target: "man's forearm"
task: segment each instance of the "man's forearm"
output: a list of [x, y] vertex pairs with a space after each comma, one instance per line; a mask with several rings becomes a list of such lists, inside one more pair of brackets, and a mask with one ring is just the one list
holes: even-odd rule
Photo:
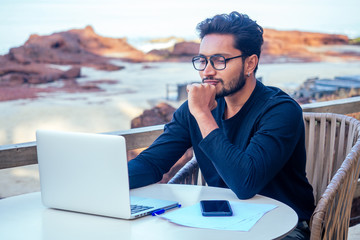
[[155, 183], [159, 181], [158, 177], [154, 173], [155, 170], [148, 166], [147, 165], [144, 161], [140, 161], [139, 159], [133, 159], [135, 160], [131, 160], [128, 164], [129, 177], [129, 181], [130, 189], [135, 188], [146, 186]]
[[218, 128], [219, 128], [218, 125], [212, 115], [210, 111], [207, 113], [205, 113], [205, 112], [196, 116], [194, 116], [197, 122], [201, 132], [203, 138], [205, 138], [209, 133]]

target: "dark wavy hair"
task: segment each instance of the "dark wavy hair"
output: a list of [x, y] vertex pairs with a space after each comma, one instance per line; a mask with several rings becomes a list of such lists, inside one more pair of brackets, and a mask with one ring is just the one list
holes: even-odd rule
[[[235, 41], [234, 40], [235, 48], [240, 50], [244, 56], [243, 61], [247, 57], [256, 54], [260, 60], [261, 49], [263, 42], [263, 28], [256, 23], [257, 22], [252, 20], [245, 14], [241, 14], [235, 11], [228, 14], [223, 14], [217, 15], [212, 18], [208, 18], [201, 22], [197, 26], [197, 30], [199, 33], [201, 39], [203, 39], [206, 35], [214, 33], [221, 34], [233, 34]], [[258, 66], [256, 66], [254, 73], [256, 71]]]

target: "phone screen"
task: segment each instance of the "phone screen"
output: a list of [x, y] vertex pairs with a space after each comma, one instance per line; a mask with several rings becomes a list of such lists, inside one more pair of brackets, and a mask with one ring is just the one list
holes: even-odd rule
[[200, 201], [200, 203], [203, 217], [204, 216], [232, 216], [232, 210], [228, 201], [226, 200], [202, 200], [204, 201]]

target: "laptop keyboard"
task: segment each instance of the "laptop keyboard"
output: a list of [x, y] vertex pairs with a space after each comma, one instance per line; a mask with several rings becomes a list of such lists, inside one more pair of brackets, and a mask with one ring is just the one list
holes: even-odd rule
[[153, 208], [154, 207], [139, 205], [131, 205], [131, 214], [133, 214], [143, 211]]

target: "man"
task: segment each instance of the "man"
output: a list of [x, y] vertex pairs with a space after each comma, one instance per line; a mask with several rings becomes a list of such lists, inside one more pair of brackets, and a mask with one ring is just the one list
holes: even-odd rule
[[201, 41], [199, 55], [193, 58], [194, 68], [199, 71], [203, 84], [188, 85], [188, 100], [174, 114], [172, 121], [165, 126], [164, 132], [150, 147], [129, 163], [130, 188], [134, 188], [158, 182], [187, 149], [192, 146], [201, 170], [208, 185], [229, 188], [241, 199], [251, 198], [256, 194], [261, 194], [278, 200], [292, 207], [299, 216], [299, 227], [292, 234], [305, 240], [308, 236], [307, 224], [314, 209], [314, 200], [311, 186], [306, 178], [305, 167], [306, 162], [304, 125], [300, 106], [286, 94], [279, 89], [265, 86], [255, 78], [263, 41], [263, 29], [246, 15], [233, 12], [228, 15], [218, 15], [202, 22], [198, 25]]

